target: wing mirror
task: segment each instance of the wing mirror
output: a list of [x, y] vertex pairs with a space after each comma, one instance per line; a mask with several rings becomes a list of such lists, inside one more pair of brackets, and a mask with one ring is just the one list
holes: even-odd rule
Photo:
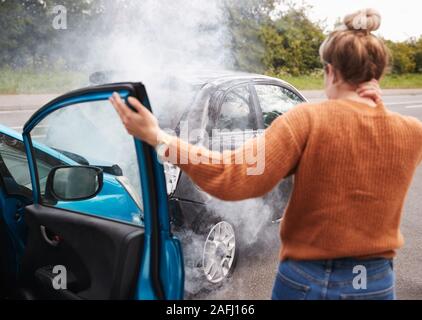
[[97, 195], [101, 190], [103, 186], [103, 170], [99, 168], [91, 166], [60, 166], [52, 169], [47, 178], [45, 197], [47, 201], [53, 202], [62, 201], [77, 201], [89, 199]]

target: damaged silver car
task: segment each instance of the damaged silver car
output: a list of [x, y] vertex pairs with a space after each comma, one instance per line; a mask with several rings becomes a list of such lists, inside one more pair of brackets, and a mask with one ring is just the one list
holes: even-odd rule
[[[178, 112], [169, 117], [167, 112], [158, 112], [161, 126], [170, 129], [178, 135], [196, 145], [201, 145], [213, 150], [232, 150], [243, 144], [245, 140], [261, 134], [275, 119], [295, 106], [306, 101], [303, 95], [291, 85], [282, 80], [262, 75], [232, 72], [211, 72], [204, 75], [180, 75], [168, 77], [161, 94], [167, 96], [166, 109]], [[201, 240], [200, 248], [196, 247], [193, 261], [185, 261], [185, 265], [200, 269], [203, 277], [213, 286], [223, 282], [235, 271], [237, 258], [242, 249], [242, 245], [237, 239], [236, 221], [216, 210], [210, 204], [212, 198], [191, 181], [187, 175], [171, 164], [165, 164], [165, 169], [172, 221], [175, 232], [186, 233], [179, 238], [188, 245], [193, 235]], [[268, 197], [268, 204], [272, 211], [268, 224], [278, 223], [281, 219], [292, 189], [292, 177], [285, 179]], [[91, 82], [97, 84], [119, 80], [125, 80], [121, 74], [110, 72], [100, 72], [91, 75]], [[151, 100], [155, 111], [155, 101], [152, 93]], [[181, 95], [180, 88], [185, 92], [182, 99], [178, 99]], [[191, 133], [186, 138], [184, 131]], [[173, 93], [179, 91], [176, 99]]]

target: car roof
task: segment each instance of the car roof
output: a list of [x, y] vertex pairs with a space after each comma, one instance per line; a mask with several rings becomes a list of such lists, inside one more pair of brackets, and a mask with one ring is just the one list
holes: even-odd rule
[[193, 72], [188, 72], [190, 71], [178, 75], [182, 79], [190, 80], [192, 82], [204, 83], [208, 83], [216, 81], [226, 80], [230, 81], [231, 80], [241, 79], [260, 78], [267, 78], [267, 76], [250, 73], [237, 71], [225, 70], [208, 70], [205, 69]]
[[[171, 70], [160, 71], [160, 73], [153, 74], [149, 74], [147, 78], [163, 78], [169, 81], [181, 81], [194, 86], [199, 86], [201, 87], [207, 85], [221, 86], [228, 83], [257, 80], [265, 80], [277, 82], [294, 89], [297, 91], [292, 85], [281, 79], [259, 74], [223, 69], [202, 69], [182, 70]], [[143, 82], [143, 79], [140, 79], [138, 75], [133, 75], [133, 72], [111, 71], [105, 71], [103, 72], [97, 72], [91, 75], [90, 79], [92, 84], [101, 84], [119, 81], [123, 81]]]

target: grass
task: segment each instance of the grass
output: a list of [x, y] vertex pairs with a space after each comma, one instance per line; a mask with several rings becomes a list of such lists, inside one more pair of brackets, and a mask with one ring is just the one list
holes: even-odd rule
[[[403, 75], [386, 75], [382, 80], [381, 85], [383, 89], [422, 89], [422, 74], [405, 74]], [[323, 75], [307, 75], [305, 76], [294, 77], [290, 76], [282, 76], [281, 78], [286, 81], [290, 83], [300, 90], [323, 90]]]
[[296, 87], [297, 89], [302, 90], [322, 90], [323, 88], [323, 76], [321, 75], [313, 75], [295, 76], [291, 76], [288, 75], [280, 77], [282, 80], [286, 81]]
[[[0, 94], [25, 94], [62, 93], [82, 86], [88, 83], [88, 78], [87, 74], [81, 72], [63, 71], [49, 71], [37, 72], [28, 69], [24, 70], [0, 69]], [[403, 75], [388, 75], [382, 80], [382, 89], [422, 89], [422, 74], [405, 74]], [[307, 75], [295, 77], [287, 75], [279, 76], [284, 80], [292, 84], [300, 90], [319, 90], [323, 89], [323, 76], [320, 72], [312, 75]]]
[[0, 69], [0, 94], [25, 94], [62, 93], [79, 87], [83, 84], [88, 82], [88, 78], [87, 75], [79, 72], [61, 71], [51, 71], [35, 72], [29, 69], [24, 70]]
[[393, 89], [397, 88], [404, 89], [412, 89], [417, 88], [421, 89], [422, 87], [422, 74], [418, 73], [420, 74], [416, 74], [394, 75], [387, 75], [382, 81], [382, 87], [386, 89]]

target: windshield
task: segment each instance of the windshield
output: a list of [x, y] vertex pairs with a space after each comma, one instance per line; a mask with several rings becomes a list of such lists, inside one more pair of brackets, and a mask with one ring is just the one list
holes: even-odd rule
[[[0, 153], [4, 166], [3, 170], [3, 175], [11, 177], [15, 182], [15, 183], [28, 189], [32, 190], [31, 180], [29, 171], [27, 158], [23, 142], [14, 138], [1, 134], [0, 137]], [[40, 180], [41, 189], [44, 190], [48, 175], [51, 169], [56, 166], [63, 165], [63, 162], [56, 158], [50, 156], [44, 152], [38, 149], [35, 149], [35, 154], [39, 165], [38, 172]]]

